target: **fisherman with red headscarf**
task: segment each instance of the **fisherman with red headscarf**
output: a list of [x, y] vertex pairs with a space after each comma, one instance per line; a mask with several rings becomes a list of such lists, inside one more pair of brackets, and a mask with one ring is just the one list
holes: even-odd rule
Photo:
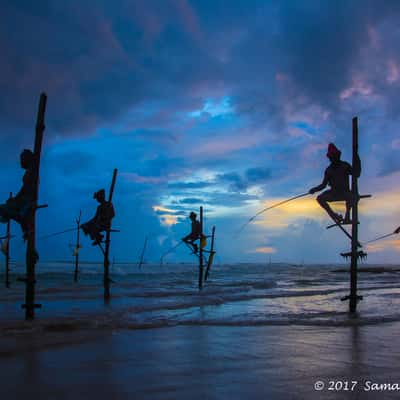
[[[318, 202], [326, 211], [332, 219], [339, 223], [351, 223], [350, 214], [352, 206], [352, 195], [349, 184], [349, 176], [354, 173], [358, 178], [361, 173], [361, 163], [359, 157], [357, 156], [353, 167], [347, 162], [340, 160], [341, 152], [333, 143], [329, 143], [327, 155], [331, 163], [325, 170], [324, 178], [321, 184], [310, 189], [309, 193], [313, 194], [324, 189], [328, 184], [331, 188], [321, 193], [317, 198]], [[343, 219], [342, 215], [335, 213], [331, 208], [328, 203], [335, 201], [346, 201], [346, 211], [344, 219]]]

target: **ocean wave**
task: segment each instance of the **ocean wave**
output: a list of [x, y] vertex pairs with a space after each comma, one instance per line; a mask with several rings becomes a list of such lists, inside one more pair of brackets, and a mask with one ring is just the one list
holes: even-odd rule
[[[201, 291], [194, 287], [190, 288], [178, 288], [174, 287], [168, 288], [133, 288], [128, 286], [120, 287], [112, 285], [112, 299], [121, 300], [125, 299], [127, 303], [132, 302], [139, 302], [144, 310], [151, 309], [143, 303], [148, 299], [157, 300], [155, 299], [166, 300], [157, 305], [161, 310], [169, 300], [175, 303], [174, 308], [184, 308], [188, 306], [205, 305], [214, 305], [232, 302], [245, 301], [256, 299], [282, 299], [294, 297], [303, 297], [326, 296], [344, 293], [348, 292], [348, 288], [341, 285], [330, 285], [318, 288], [281, 287], [275, 282], [266, 282], [248, 281], [242, 286], [228, 283], [221, 285], [213, 285], [207, 286]], [[101, 299], [102, 285], [96, 285], [37, 288], [37, 298], [49, 301], [55, 300], [78, 301]], [[376, 294], [396, 297], [396, 293], [385, 294], [379, 291], [400, 289], [399, 284], [381, 284], [375, 285], [371, 283], [358, 287], [359, 292]], [[4, 302], [18, 301], [22, 299], [24, 288], [22, 284], [18, 291], [4, 292], [0, 294], [0, 305]], [[168, 303], [168, 309], [172, 304]]]
[[[381, 316], [360, 316], [354, 317], [343, 311], [342, 313], [323, 313], [315, 315], [306, 314], [286, 316], [271, 316], [263, 318], [245, 318], [226, 319], [220, 318], [184, 319], [160, 317], [151, 319], [127, 319], [119, 315], [98, 316], [89, 318], [70, 319], [60, 318], [49, 320], [38, 320], [33, 324], [19, 321], [10, 323], [6, 326], [0, 326], [0, 331], [3, 338], [43, 334], [70, 334], [88, 331], [98, 332], [102, 330], [108, 331], [150, 329], [164, 328], [182, 326], [245, 327], [291, 326], [324, 327], [347, 327], [377, 325], [400, 322], [400, 314]], [[6, 355], [6, 351], [0, 350], [0, 355]]]

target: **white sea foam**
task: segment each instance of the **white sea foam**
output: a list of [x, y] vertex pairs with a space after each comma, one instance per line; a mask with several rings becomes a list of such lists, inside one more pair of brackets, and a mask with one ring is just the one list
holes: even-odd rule
[[[20, 306], [24, 297], [24, 284], [16, 281], [17, 276], [13, 270], [11, 289], [0, 289], [0, 329], [4, 334], [15, 333], [24, 334], [34, 329], [48, 331], [90, 329], [138, 329], [182, 325], [212, 325], [231, 326], [286, 325], [292, 324], [307, 325], [343, 326], [357, 324], [376, 324], [400, 320], [395, 312], [400, 306], [400, 276], [389, 269], [382, 273], [367, 273], [359, 275], [359, 293], [365, 297], [359, 305], [359, 312], [356, 318], [349, 318], [347, 311], [348, 303], [339, 301], [349, 293], [348, 273], [332, 272], [339, 266], [290, 266], [286, 264], [268, 266], [249, 264], [215, 266], [202, 291], [197, 288], [197, 267], [188, 265], [169, 265], [165, 267], [145, 265], [140, 272], [135, 265], [121, 265], [111, 270], [113, 281], [111, 288], [111, 303], [106, 308], [103, 302], [102, 274], [101, 265], [83, 264], [79, 283], [73, 283], [73, 269], [70, 264], [53, 265], [41, 265], [38, 269], [36, 291], [37, 301], [43, 304], [43, 312], [39, 309], [34, 327], [22, 323], [23, 315]], [[373, 266], [377, 272], [382, 272], [377, 266]]]

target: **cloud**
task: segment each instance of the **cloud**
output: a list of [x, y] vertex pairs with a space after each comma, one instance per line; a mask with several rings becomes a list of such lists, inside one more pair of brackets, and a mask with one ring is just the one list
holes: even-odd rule
[[398, 239], [387, 239], [387, 240], [379, 242], [368, 244], [366, 247], [367, 251], [371, 253], [378, 253], [383, 252], [388, 250], [393, 251], [400, 252], [400, 240]]
[[163, 213], [167, 212], [165, 213], [176, 213], [176, 211], [172, 209], [164, 208], [166, 207], [156, 205], [152, 207], [155, 212]]
[[400, 165], [399, 150], [395, 150], [387, 149], [387, 147], [384, 151], [384, 157], [382, 153], [383, 158], [381, 160], [381, 167], [379, 173], [379, 175], [383, 177], [394, 173], [400, 171]]
[[[20, 184], [21, 176], [18, 160], [19, 149], [32, 146], [39, 92], [46, 90], [48, 97], [41, 177], [41, 198], [57, 206], [49, 210], [43, 228], [71, 223], [81, 207], [87, 215], [93, 211], [92, 192], [100, 187], [108, 187], [114, 166], [120, 170], [115, 196], [120, 226], [129, 232], [132, 225], [142, 236], [150, 228], [158, 238], [168, 236], [161, 246], [171, 245], [172, 236], [181, 234], [184, 227], [180, 222], [189, 208], [201, 202], [210, 218], [218, 221], [220, 230], [230, 231], [234, 223], [293, 193], [300, 193], [319, 181], [326, 166], [325, 147], [331, 140], [343, 149], [343, 159], [351, 160], [351, 118], [358, 114], [360, 122], [360, 152], [363, 162], [362, 186], [377, 195], [370, 201], [362, 202], [360, 209], [368, 227], [362, 234], [372, 233], [378, 223], [387, 227], [398, 213], [396, 185], [399, 172], [397, 134], [400, 128], [399, 75], [400, 57], [398, 53], [400, 2], [388, 0], [382, 3], [368, 0], [325, 2], [274, 2], [237, 0], [228, 8], [225, 1], [195, 1], [171, 0], [148, 2], [122, 0], [116, 4], [101, 0], [93, 4], [54, 2], [4, 1], [0, 18], [0, 87], [0, 138], [3, 174], [0, 187], [4, 198]], [[323, 231], [326, 215], [311, 197], [267, 213], [255, 221], [243, 242], [244, 248], [264, 246], [264, 232], [299, 252], [307, 240], [317, 244], [319, 248], [309, 251], [331, 255], [331, 233], [315, 238], [315, 229]], [[122, 235], [115, 249], [131, 254], [131, 241]], [[270, 243], [281, 255], [290, 252], [278, 243]], [[172, 211], [152, 210], [155, 204]], [[238, 258], [245, 251], [238, 248], [235, 254]], [[299, 241], [299, 231], [306, 240]]]
[[213, 182], [205, 181], [198, 181], [196, 182], [173, 182], [169, 184], [168, 183], [168, 188], [173, 189], [202, 189], [214, 185], [214, 183]]
[[203, 201], [203, 199], [199, 198], [182, 198], [184, 199], [180, 199], [179, 202], [181, 204], [201, 204]]
[[158, 184], [164, 181], [165, 180], [161, 177], [147, 176], [142, 176], [136, 173], [123, 173], [122, 176], [123, 176], [128, 180], [136, 183], [153, 184]]
[[265, 168], [260, 167], [256, 168], [250, 168], [245, 171], [246, 179], [250, 182], [258, 183], [260, 182], [264, 182], [268, 181], [271, 177], [272, 173], [270, 168]]
[[272, 247], [266, 246], [262, 246], [264, 247], [257, 247], [255, 250], [256, 253], [265, 254], [272, 254], [276, 253], [276, 249]]

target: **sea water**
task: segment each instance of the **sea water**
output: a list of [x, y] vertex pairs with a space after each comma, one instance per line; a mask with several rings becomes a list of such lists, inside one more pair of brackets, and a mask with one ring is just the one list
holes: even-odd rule
[[[36, 310], [36, 322], [28, 329], [95, 329], [99, 328], [122, 329], [156, 328], [180, 325], [231, 326], [288, 325], [317, 325], [336, 326], [360, 324], [377, 324], [400, 320], [400, 271], [397, 266], [364, 265], [368, 270], [358, 274], [358, 294], [364, 296], [354, 317], [348, 314], [348, 301], [340, 301], [349, 293], [350, 277], [348, 265], [295, 265], [282, 263], [262, 264], [236, 264], [214, 265], [202, 290], [198, 290], [198, 266], [190, 264], [143, 264], [139, 270], [137, 264], [115, 264], [110, 267], [110, 275], [113, 281], [110, 285], [111, 297], [108, 305], [103, 302], [103, 268], [101, 264], [81, 263], [78, 284], [73, 281], [74, 264], [50, 262], [37, 264], [36, 303], [41, 303], [43, 308]], [[24, 276], [24, 265], [12, 265], [11, 288], [7, 289], [4, 284], [4, 265], [0, 277], [0, 327], [4, 332], [28, 328], [20, 324], [24, 319], [24, 311], [20, 308], [24, 301], [25, 284], [17, 279]]]

